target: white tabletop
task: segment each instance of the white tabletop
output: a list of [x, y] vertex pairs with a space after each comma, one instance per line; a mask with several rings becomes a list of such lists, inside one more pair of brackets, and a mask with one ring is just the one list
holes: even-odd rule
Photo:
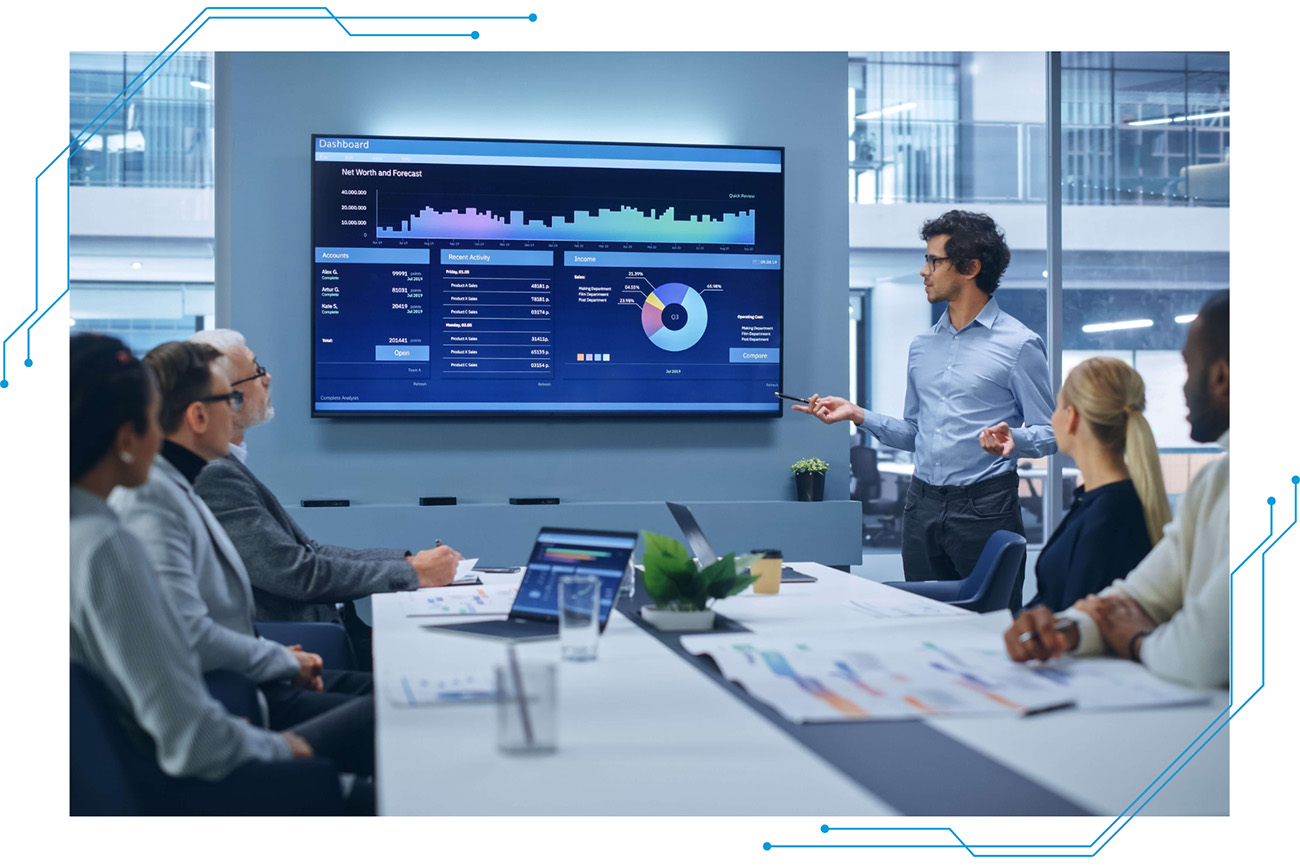
[[377, 689], [377, 774], [380, 813], [392, 815], [890, 815], [894, 811], [803, 748], [618, 612], [613, 611], [594, 663], [561, 663], [556, 640], [517, 645], [521, 661], [554, 661], [559, 667], [558, 752], [550, 756], [510, 757], [497, 751], [495, 707], [488, 705], [397, 707], [384, 694], [386, 678], [397, 672], [481, 672], [506, 660], [503, 643], [421, 629], [431, 618], [405, 618], [394, 596], [373, 596], [375, 669]]
[[[846, 778], [615, 610], [593, 663], [560, 663], [558, 641], [518, 645], [521, 660], [556, 661], [560, 671], [559, 752], [545, 757], [508, 757], [496, 751], [495, 708], [489, 704], [403, 708], [388, 700], [386, 681], [395, 674], [484, 673], [506, 657], [501, 643], [420, 629], [430, 618], [404, 618], [394, 596], [374, 596], [378, 732], [379, 807], [382, 813], [432, 815], [515, 814], [548, 815], [881, 815], [895, 812], [891, 806]], [[1027, 717], [955, 718], [924, 724], [1092, 812], [1117, 816], [1206, 727], [1226, 703], [1226, 691], [1211, 704], [1162, 710], [1091, 713], [1069, 710]], [[885, 598], [902, 591], [816, 564], [789, 564], [820, 579], [816, 584], [784, 584], [776, 597], [745, 593], [717, 603], [715, 610], [763, 636], [815, 637], [824, 641], [842, 633], [887, 647], [935, 636], [1000, 646], [1009, 613], [928, 618], [872, 619], [844, 603], [850, 598]], [[1228, 814], [1227, 738], [1216, 737], [1142, 812], [1146, 814]]]

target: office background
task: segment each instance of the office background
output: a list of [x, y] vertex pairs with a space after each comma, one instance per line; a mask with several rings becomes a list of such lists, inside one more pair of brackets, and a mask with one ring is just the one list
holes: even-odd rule
[[[179, 54], [72, 164], [73, 327], [116, 332], [139, 350], [217, 323], [242, 329], [275, 376], [276, 422], [250, 436], [256, 467], [287, 503], [309, 496], [347, 496], [365, 503], [411, 503], [421, 494], [451, 494], [473, 503], [504, 502], [509, 496], [553, 494], [567, 501], [645, 503], [669, 498], [750, 503], [790, 499], [789, 462], [813, 454], [831, 460], [827, 498], [847, 496], [849, 428], [816, 425], [801, 417], [767, 421], [562, 420], [339, 422], [308, 418], [307, 136], [319, 132], [636, 140], [782, 145], [787, 148], [786, 391], [841, 393], [877, 410], [901, 414], [907, 343], [942, 312], [920, 302], [918, 226], [950, 205], [987, 210], [1006, 228], [1014, 258], [997, 300], [1046, 338], [1046, 76], [1039, 52], [875, 52], [854, 54], [338, 54]], [[1064, 226], [1062, 372], [1087, 355], [1113, 354], [1132, 362], [1148, 381], [1152, 418], [1173, 498], [1210, 454], [1188, 441], [1181, 402], [1183, 317], [1228, 282], [1229, 69], [1226, 53], [1064, 53], [1062, 82]], [[77, 133], [152, 55], [73, 54], [71, 128]], [[390, 526], [420, 527], [414, 506], [311, 519], [364, 543]], [[801, 528], [811, 548], [794, 554], [841, 562], [814, 549], [854, 532], [842, 511]], [[659, 529], [666, 515], [629, 505], [618, 516], [640, 527]], [[740, 541], [744, 522], [720, 508], [705, 525]], [[1042, 539], [1041, 507], [1025, 485], [1030, 541]], [[773, 526], [810, 515], [752, 507], [758, 523]], [[826, 340], [826, 323], [848, 323], [843, 339]], [[508, 513], [479, 511], [467, 520], [501, 522]], [[1150, 321], [1109, 332], [1084, 328]], [[867, 516], [862, 533], [871, 537], [880, 518]]]

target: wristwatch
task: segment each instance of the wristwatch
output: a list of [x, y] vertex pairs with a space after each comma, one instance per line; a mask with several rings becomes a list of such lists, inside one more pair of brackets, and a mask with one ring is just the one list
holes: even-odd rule
[[1153, 629], [1143, 629], [1133, 635], [1130, 640], [1128, 647], [1128, 655], [1131, 660], [1137, 662], [1141, 662], [1138, 649], [1138, 642], [1153, 633]]

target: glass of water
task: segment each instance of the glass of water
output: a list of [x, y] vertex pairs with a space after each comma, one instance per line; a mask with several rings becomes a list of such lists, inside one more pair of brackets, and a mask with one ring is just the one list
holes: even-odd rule
[[510, 662], [495, 669], [497, 692], [498, 746], [503, 753], [519, 755], [542, 755], [555, 752], [557, 747], [557, 696], [555, 664], [521, 663], [514, 657], [513, 648], [509, 648]]
[[564, 575], [560, 580], [559, 594], [561, 656], [570, 661], [590, 661], [596, 659], [599, 634], [599, 621], [601, 582], [598, 576], [587, 574]]

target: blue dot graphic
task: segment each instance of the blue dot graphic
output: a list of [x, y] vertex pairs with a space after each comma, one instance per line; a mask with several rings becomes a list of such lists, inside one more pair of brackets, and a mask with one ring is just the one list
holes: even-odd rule
[[536, 13], [533, 13], [528, 16], [528, 21], [533, 22], [537, 21], [537, 17]]
[[472, 39], [478, 40], [479, 36], [480, 35], [478, 31], [472, 31], [470, 35]]
[[1300, 484], [1300, 476], [1293, 476], [1291, 480], [1294, 484]]
[[33, 362], [30, 358], [24, 360], [24, 366], [31, 368]]
[[772, 844], [769, 842], [764, 842], [763, 847], [765, 851], [770, 851]]
[[1271, 506], [1276, 504], [1276, 500], [1275, 498], [1270, 496], [1267, 500], [1267, 504]]
[[823, 824], [820, 829], [822, 833], [828, 833], [829, 829], [828, 825]]
[[0, 388], [7, 388], [9, 384], [7, 380], [0, 380]]

